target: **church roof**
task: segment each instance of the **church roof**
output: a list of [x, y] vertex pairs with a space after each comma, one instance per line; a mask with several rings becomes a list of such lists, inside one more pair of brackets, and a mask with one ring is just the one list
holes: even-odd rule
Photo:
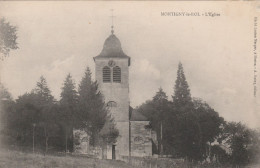
[[131, 113], [131, 115], [130, 120], [133, 121], [149, 121], [146, 117], [139, 112], [135, 110], [134, 109]]
[[94, 57], [94, 60], [98, 58], [128, 58], [129, 62], [128, 64], [130, 65], [130, 57], [125, 54], [122, 49], [120, 40], [113, 34], [113, 31], [112, 34], [105, 40], [102, 51], [101, 52], [98, 56]]

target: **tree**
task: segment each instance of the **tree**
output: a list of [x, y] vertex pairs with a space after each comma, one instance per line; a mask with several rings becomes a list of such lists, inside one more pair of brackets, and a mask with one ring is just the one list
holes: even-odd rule
[[[40, 120], [40, 115], [41, 112], [39, 107], [38, 106], [37, 100], [38, 96], [36, 94], [32, 93], [26, 93], [20, 96], [19, 96], [17, 100], [16, 99], [15, 110], [15, 115], [13, 115], [13, 119], [12, 130], [16, 132], [17, 136], [16, 138], [19, 145], [29, 146], [31, 145], [33, 124], [37, 124], [37, 127]], [[37, 139], [36, 143], [40, 141], [40, 136], [41, 135], [37, 134]]]
[[12, 97], [8, 90], [6, 89], [2, 83], [0, 83], [0, 100], [3, 100], [1, 101], [6, 100], [12, 100]]
[[163, 148], [163, 146], [167, 145], [169, 133], [169, 128], [171, 127], [170, 122], [168, 122], [169, 113], [171, 110], [170, 111], [170, 106], [167, 95], [166, 94], [161, 87], [159, 90], [155, 95], [151, 101], [148, 101], [137, 108], [137, 112], [138, 111], [148, 118], [150, 122], [150, 126], [157, 134], [158, 146], [158, 150], [161, 155], [164, 153]]
[[179, 63], [178, 68], [177, 74], [177, 78], [175, 82], [174, 93], [173, 97], [172, 95], [174, 106], [179, 110], [184, 112], [188, 109], [186, 108], [190, 108], [191, 107], [188, 107], [193, 105], [192, 102], [190, 91], [184, 72], [183, 67], [181, 63]]
[[41, 75], [39, 83], [37, 81], [36, 87], [32, 92], [38, 95], [39, 99], [39, 102], [38, 103], [43, 106], [44, 106], [49, 103], [54, 103], [54, 98], [51, 94], [51, 92], [49, 88], [48, 87], [46, 79], [42, 76]]
[[159, 88], [159, 90], [153, 98], [152, 103], [153, 101], [154, 111], [153, 116], [151, 121], [152, 127], [153, 128], [156, 130], [157, 134], [158, 144], [158, 148], [161, 155], [163, 155], [163, 142], [167, 142], [165, 141], [164, 140], [164, 136], [166, 132], [165, 130], [164, 132], [164, 128], [167, 128], [166, 124], [166, 120], [167, 118], [166, 114], [169, 110], [169, 105], [168, 98], [162, 88]]
[[1, 18], [0, 21], [0, 47], [1, 59], [8, 56], [11, 49], [13, 50], [18, 49], [18, 46], [16, 41], [17, 39], [17, 28], [14, 26], [10, 25], [9, 21], [8, 23], [4, 18]]
[[94, 82], [92, 81], [91, 76], [91, 72], [89, 68], [87, 66], [84, 76], [81, 81], [79, 87], [79, 101], [78, 108], [80, 123], [79, 127], [85, 129], [90, 136], [90, 144], [94, 146], [96, 145], [97, 140], [99, 131], [102, 129], [105, 123], [107, 116], [107, 111], [102, 94], [100, 92], [98, 89], [98, 85], [96, 81]]
[[224, 165], [228, 165], [229, 163], [230, 156], [229, 156], [227, 152], [226, 152], [224, 147], [218, 144], [216, 144], [212, 146], [210, 152], [210, 158], [213, 158], [215, 156], [217, 160], [216, 161], [221, 164]]
[[72, 77], [70, 74], [68, 74], [65, 80], [63, 85], [61, 94], [60, 107], [59, 122], [62, 126], [65, 132], [65, 151], [69, 150], [68, 149], [68, 135], [70, 138], [69, 137], [70, 142], [70, 151], [74, 150], [73, 149], [73, 128], [75, 124], [76, 120], [76, 116], [78, 99], [78, 95], [75, 87], [75, 83], [73, 82]]
[[224, 126], [223, 132], [222, 133], [218, 141], [228, 147], [231, 151], [230, 160], [231, 164], [232, 164], [237, 167], [242, 167], [249, 164], [251, 162], [255, 161], [255, 156], [257, 156], [259, 151], [260, 138], [256, 131], [250, 129], [245, 125], [239, 122], [227, 122]]
[[215, 141], [221, 131], [221, 126], [224, 122], [223, 118], [219, 117], [218, 113], [213, 109], [205, 102], [200, 99], [196, 98], [192, 99], [188, 83], [187, 83], [182, 64], [179, 63], [177, 74], [177, 78], [175, 83], [172, 107], [172, 113], [171, 117], [169, 117], [171, 121], [175, 121], [171, 134], [172, 138], [170, 137], [175, 155], [183, 157], [186, 157], [188, 161], [201, 161], [206, 158], [207, 153], [207, 149], [211, 147], [208, 145]]
[[181, 63], [179, 63], [177, 73], [177, 78], [175, 82], [173, 99], [173, 111], [171, 119], [175, 121], [175, 125], [172, 134], [173, 135], [172, 140], [175, 152], [175, 155], [185, 157], [190, 161], [194, 159], [198, 159], [196, 155], [199, 153], [199, 136], [200, 128], [196, 121], [197, 119], [196, 115], [194, 113], [194, 108], [189, 88], [184, 72], [183, 67]]
[[6, 144], [10, 144], [14, 141], [14, 137], [12, 136], [13, 132], [12, 129], [11, 129], [14, 122], [13, 121], [13, 117], [15, 117], [15, 111], [14, 107], [15, 103], [12, 98], [11, 94], [9, 92], [4, 86], [1, 82], [0, 85], [0, 123], [1, 123], [0, 130], [0, 141]]
[[[195, 120], [199, 129], [198, 128], [199, 134], [198, 139], [200, 150], [200, 157], [208, 155], [207, 154], [207, 148], [210, 148], [212, 143], [216, 140], [220, 133], [221, 133], [224, 122], [224, 119], [213, 109], [205, 102], [201, 99], [197, 98], [193, 98], [194, 110], [196, 120]], [[206, 157], [202, 158], [205, 159], [205, 158]]]
[[46, 79], [42, 76], [41, 75], [39, 83], [38, 81], [36, 87], [33, 91], [34, 95], [35, 93], [37, 97], [37, 107], [39, 107], [40, 113], [40, 120], [38, 126], [39, 126], [43, 129], [43, 133], [45, 140], [45, 153], [47, 153], [49, 144], [48, 144], [50, 137], [53, 137], [57, 135], [56, 132], [58, 131], [57, 122], [56, 123], [57, 117], [56, 119], [58, 109], [57, 105], [53, 104], [55, 103], [55, 99], [51, 94], [50, 88], [49, 90]]

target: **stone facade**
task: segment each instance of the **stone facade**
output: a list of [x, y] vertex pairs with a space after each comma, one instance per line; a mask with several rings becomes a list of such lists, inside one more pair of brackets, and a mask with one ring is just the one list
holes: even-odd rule
[[131, 156], [143, 157], [146, 156], [152, 156], [152, 151], [151, 130], [146, 128], [147, 125], [149, 125], [149, 121], [131, 121]]

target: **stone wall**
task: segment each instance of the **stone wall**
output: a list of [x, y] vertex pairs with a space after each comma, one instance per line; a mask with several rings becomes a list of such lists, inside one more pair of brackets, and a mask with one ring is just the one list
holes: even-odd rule
[[146, 129], [145, 126], [149, 124], [149, 121], [131, 121], [131, 156], [137, 156], [141, 157], [148, 156], [152, 156], [152, 154], [151, 129]]

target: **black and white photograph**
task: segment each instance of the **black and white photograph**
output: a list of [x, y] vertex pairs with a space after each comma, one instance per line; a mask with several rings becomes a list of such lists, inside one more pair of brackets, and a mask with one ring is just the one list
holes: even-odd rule
[[260, 168], [260, 47], [259, 34], [260, 4], [256, 1], [0, 1], [0, 168], [7, 168]]

